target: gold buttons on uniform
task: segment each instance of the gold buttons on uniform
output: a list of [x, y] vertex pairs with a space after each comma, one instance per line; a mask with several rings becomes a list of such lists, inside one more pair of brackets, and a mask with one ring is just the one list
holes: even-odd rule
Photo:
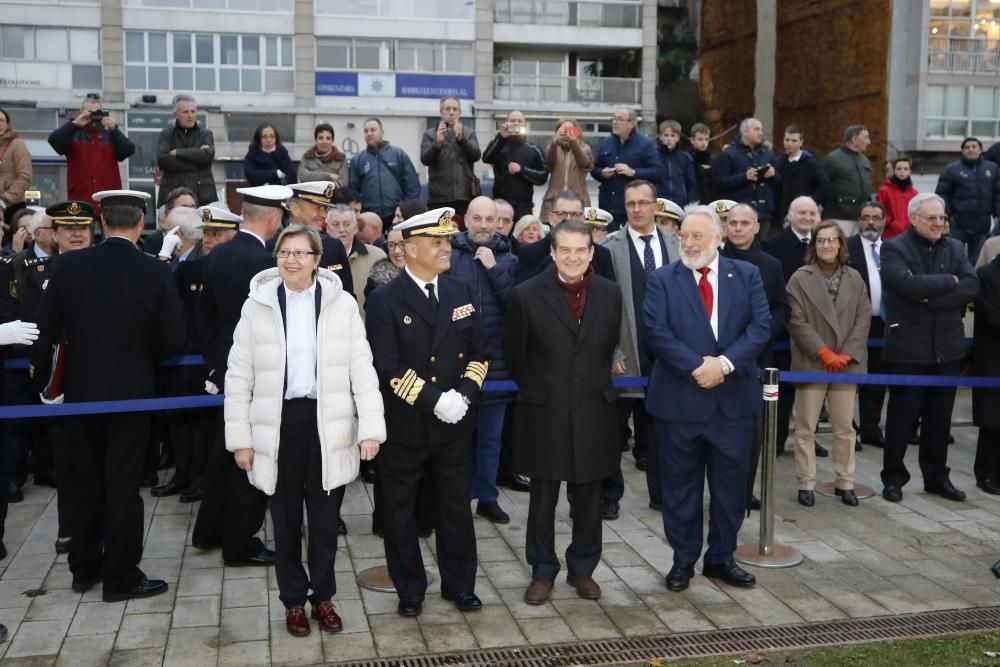
[[433, 376], [432, 375], [431, 380], [432, 382], [436, 382], [437, 380], [437, 378]]
[[464, 358], [464, 353], [459, 353], [458, 356], [459, 360], [460, 359]]
[[435, 356], [431, 356], [430, 358], [430, 362], [433, 363], [437, 362], [436, 361], [436, 357]]

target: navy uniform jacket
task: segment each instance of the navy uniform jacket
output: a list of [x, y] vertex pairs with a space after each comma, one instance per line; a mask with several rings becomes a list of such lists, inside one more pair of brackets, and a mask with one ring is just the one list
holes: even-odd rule
[[52, 347], [63, 334], [66, 345], [64, 388], [65, 402], [138, 399], [155, 396], [155, 376], [158, 363], [178, 353], [185, 340], [180, 304], [169, 267], [143, 253], [129, 240], [113, 236], [97, 246], [60, 256], [58, 272], [52, 278], [42, 297], [38, 313], [39, 340], [32, 346], [33, 376], [47, 379]]
[[54, 256], [39, 257], [35, 254], [33, 246], [14, 256], [14, 271], [17, 284], [17, 298], [19, 303], [17, 318], [26, 321], [34, 321], [42, 294], [52, 274]]
[[[480, 391], [489, 366], [489, 348], [480, 313], [473, 310], [472, 292], [464, 281], [445, 275], [438, 276], [439, 309], [436, 315], [428, 296], [404, 270], [396, 279], [372, 292], [366, 302], [366, 327], [383, 396], [389, 442], [417, 445], [447, 443], [471, 436], [476, 426], [474, 403]], [[456, 389], [473, 403], [459, 424], [448, 424], [435, 417], [434, 408], [440, 396], [450, 389]]]
[[258, 238], [247, 232], [239, 231], [233, 239], [215, 248], [205, 261], [201, 295], [196, 305], [196, 318], [201, 350], [206, 360], [209, 378], [222, 392], [229, 351], [232, 345], [234, 330], [239, 320], [242, 307], [249, 293], [250, 281], [259, 271], [276, 266], [275, 259]]

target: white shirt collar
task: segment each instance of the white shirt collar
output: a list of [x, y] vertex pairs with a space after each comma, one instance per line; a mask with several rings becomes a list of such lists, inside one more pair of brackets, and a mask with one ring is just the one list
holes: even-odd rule
[[255, 233], [247, 229], [240, 229], [239, 232], [248, 234], [257, 239], [262, 245], [266, 247], [266, 242], [259, 236]]
[[283, 281], [283, 284], [286, 292], [286, 296], [292, 296], [298, 298], [308, 296], [313, 298], [315, 297], [316, 279], [314, 278], [312, 283], [309, 288], [300, 292], [297, 292], [291, 289], [287, 283]]
[[434, 284], [435, 295], [440, 299], [440, 295], [438, 289], [438, 274], [430, 281], [426, 281], [415, 276], [410, 270], [407, 265], [404, 269], [407, 275], [416, 283], [422, 293], [423, 292], [429, 298], [426, 288], [427, 284]]

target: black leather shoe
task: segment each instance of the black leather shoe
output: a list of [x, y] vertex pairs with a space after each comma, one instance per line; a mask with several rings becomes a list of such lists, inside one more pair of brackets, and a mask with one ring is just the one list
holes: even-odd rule
[[497, 524], [505, 524], [509, 523], [510, 519], [509, 515], [499, 507], [498, 503], [494, 502], [481, 502], [477, 504], [476, 514], [484, 517]]
[[157, 472], [153, 471], [153, 472], [143, 474], [140, 481], [140, 488], [147, 488], [156, 487], [159, 483], [159, 478]]
[[224, 561], [226, 566], [240, 567], [245, 566], [269, 566], [274, 564], [275, 560], [275, 552], [267, 548], [263, 548], [257, 553], [243, 560], [228, 560]]
[[6, 559], [8, 555], [8, 551], [5, 546], [1, 541], [0, 544], [0, 560]]
[[422, 610], [422, 601], [415, 598], [401, 598], [398, 604], [397, 611], [400, 616], [407, 617], [414, 617], [419, 616]]
[[137, 598], [142, 598], [155, 596], [166, 592], [168, 588], [168, 584], [162, 580], [151, 580], [143, 575], [142, 579], [135, 587], [128, 591], [119, 593], [111, 593], [105, 592], [103, 595], [103, 602], [114, 602]]
[[694, 576], [694, 566], [690, 564], [675, 563], [665, 578], [667, 590], [678, 592], [682, 591], [688, 588], [690, 579]]
[[883, 488], [882, 495], [885, 500], [896, 503], [900, 502], [903, 497], [901, 487], [893, 484], [888, 484]]
[[341, 517], [338, 516], [338, 535], [344, 536], [348, 534], [348, 530], [346, 524]]
[[612, 501], [604, 501], [601, 506], [601, 516], [603, 520], [615, 520], [619, 517], [620, 511], [620, 506], [618, 502]]
[[752, 495], [750, 501], [749, 506], [750, 510], [754, 510], [759, 511], [761, 508], [761, 500], [757, 497]]
[[859, 502], [854, 490], [850, 489], [841, 489], [837, 488], [835, 491], [835, 495], [841, 498], [843, 503], [850, 506], [858, 506]]
[[815, 496], [814, 491], [808, 490], [799, 490], [797, 499], [799, 504], [808, 507], [813, 507], [815, 503]]
[[442, 592], [441, 597], [446, 600], [453, 601], [458, 610], [465, 612], [472, 611], [479, 611], [482, 607], [482, 602], [473, 592], [451, 593], [446, 593]]
[[61, 539], [57, 539], [54, 546], [56, 554], [68, 554], [70, 547], [70, 539], [63, 540]]
[[860, 440], [856, 440], [854, 448], [855, 452], [863, 451], [863, 446]]
[[530, 492], [530, 479], [528, 476], [521, 474], [513, 474], [507, 486], [509, 489], [520, 492]]
[[57, 488], [57, 484], [55, 479], [51, 475], [43, 474], [34, 474], [33, 481], [34, 485], [39, 486], [47, 486], [53, 488]]
[[153, 497], [165, 497], [179, 494], [185, 487], [171, 480], [165, 484], [153, 487], [150, 492]]
[[883, 434], [881, 432], [869, 433], [871, 434], [861, 433], [860, 437], [861, 444], [873, 446], [879, 448], [884, 448], [885, 443]]
[[650, 501], [648, 505], [649, 508], [658, 512], [662, 512], [662, 502]]
[[992, 566], [991, 570], [994, 575], [998, 578], [1000, 578], [1000, 561], [998, 561]]
[[817, 457], [824, 458], [829, 456], [829, 451], [825, 448], [816, 443], [815, 448], [815, 456]]
[[637, 470], [644, 471], [647, 469], [647, 458], [644, 456], [635, 456], [635, 466]]
[[966, 500], [966, 494], [962, 491], [956, 488], [949, 480], [947, 480], [935, 485], [925, 485], [924, 489], [926, 493], [938, 495], [946, 499], [958, 502]]
[[741, 568], [733, 561], [729, 561], [728, 563], [722, 564], [703, 565], [703, 572], [704, 576], [714, 579], [720, 579], [726, 583], [734, 586], [747, 588], [755, 585], [756, 581], [755, 577]]
[[200, 501], [203, 496], [203, 492], [200, 488], [190, 487], [179, 494], [179, 503], [190, 503]]
[[999, 486], [995, 480], [987, 478], [982, 480], [977, 481], [977, 486], [986, 493], [994, 495], [1000, 495], [1000, 484]]
[[88, 577], [80, 576], [81, 577], [74, 576], [72, 583], [72, 591], [79, 593], [86, 593], [95, 585], [103, 581], [101, 576]]

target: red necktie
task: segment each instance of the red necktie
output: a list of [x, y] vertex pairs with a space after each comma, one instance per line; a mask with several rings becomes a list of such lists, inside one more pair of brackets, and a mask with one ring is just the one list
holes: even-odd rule
[[709, 320], [711, 321], [714, 300], [712, 287], [708, 279], [708, 274], [711, 268], [706, 266], [697, 270], [702, 275], [698, 282], [698, 289]]

